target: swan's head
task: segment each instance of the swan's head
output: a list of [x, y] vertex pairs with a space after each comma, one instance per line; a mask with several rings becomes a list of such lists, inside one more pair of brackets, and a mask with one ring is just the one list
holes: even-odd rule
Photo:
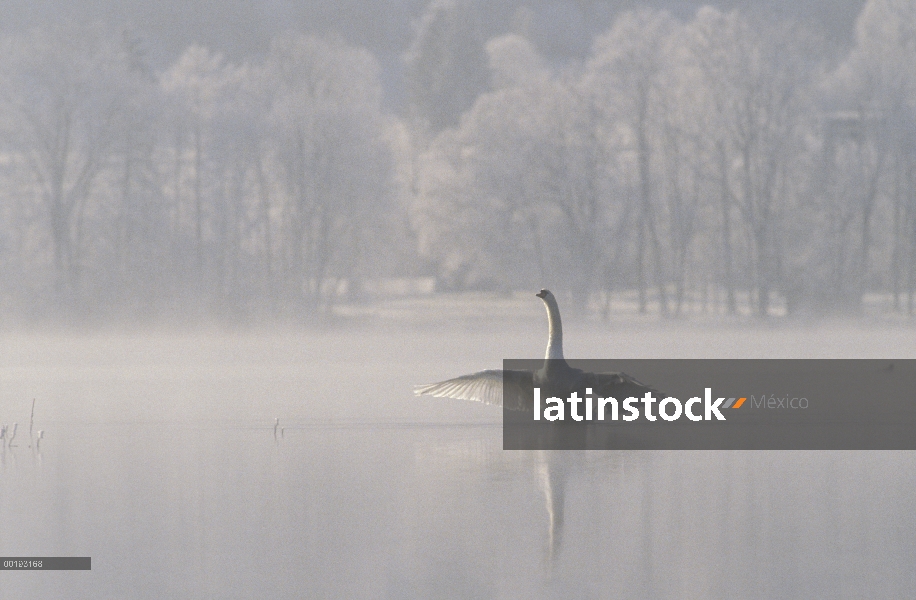
[[549, 290], [545, 289], [541, 289], [536, 295], [538, 297], [542, 299], [543, 300], [547, 300], [548, 298], [553, 296], [551, 292]]

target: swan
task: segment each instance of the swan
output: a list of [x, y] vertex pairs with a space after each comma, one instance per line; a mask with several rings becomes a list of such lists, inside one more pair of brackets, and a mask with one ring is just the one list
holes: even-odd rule
[[[548, 320], [548, 340], [543, 366], [536, 371], [510, 370], [486, 370], [435, 383], [415, 386], [415, 394], [475, 401], [498, 406], [514, 411], [533, 410], [533, 387], [539, 386], [552, 396], [567, 397], [569, 393], [591, 387], [594, 394], [615, 397], [641, 396], [647, 392], [658, 392], [623, 373], [590, 373], [569, 366], [563, 355], [562, 324], [557, 300], [549, 290], [543, 289], [535, 295], [545, 304]], [[554, 566], [559, 555], [563, 531], [566, 480], [569, 474], [565, 455], [551, 452], [537, 451], [535, 469], [545, 500], [548, 519], [547, 559], [550, 566]], [[509, 396], [504, 398], [504, 384]]]
[[[414, 394], [483, 402], [515, 411], [530, 411], [533, 407], [533, 387], [540, 387], [546, 396], [568, 397], [571, 392], [591, 388], [594, 395], [608, 397], [639, 397], [648, 392], [657, 393], [654, 389], [623, 373], [591, 373], [568, 366], [563, 354], [562, 324], [557, 300], [549, 290], [543, 289], [535, 295], [545, 304], [548, 320], [548, 339], [543, 368], [536, 371], [490, 369], [435, 383], [415, 386]], [[504, 387], [509, 396], [504, 398]]]

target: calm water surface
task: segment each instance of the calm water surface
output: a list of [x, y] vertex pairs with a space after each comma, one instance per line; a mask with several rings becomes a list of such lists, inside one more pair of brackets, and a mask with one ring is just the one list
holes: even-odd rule
[[[14, 447], [0, 451], [0, 556], [92, 556], [92, 572], [0, 572], [1, 597], [140, 598], [901, 598], [916, 588], [916, 456], [912, 453], [846, 452], [503, 452], [498, 410], [469, 403], [410, 396], [411, 385], [498, 365], [503, 356], [526, 357], [544, 341], [521, 321], [500, 329], [463, 327], [292, 333], [13, 336], [0, 338], [0, 423], [20, 423]], [[613, 330], [571, 325], [567, 353], [576, 357], [916, 357], [916, 337], [911, 327], [695, 328], [625, 327]], [[47, 432], [39, 450], [27, 437], [31, 399], [36, 398], [35, 428]], [[276, 416], [284, 428], [282, 437], [273, 435]]]

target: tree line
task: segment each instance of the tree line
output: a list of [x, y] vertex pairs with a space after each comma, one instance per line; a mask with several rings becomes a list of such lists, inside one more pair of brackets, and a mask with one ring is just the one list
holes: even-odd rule
[[484, 40], [467, 3], [435, 1], [414, 25], [415, 40], [404, 56], [407, 108], [397, 114], [386, 108], [379, 65], [371, 53], [332, 37], [289, 33], [276, 36], [266, 54], [236, 63], [196, 45], [160, 72], [149, 67], [136, 37], [101, 26], [38, 29], [4, 39], [0, 51], [0, 301], [6, 315], [99, 317], [309, 318], [365, 296], [367, 281], [390, 276], [435, 275], [441, 289], [548, 287], [558, 290], [582, 310], [590, 308], [610, 317], [623, 294], [640, 310], [675, 316], [698, 304], [725, 312], [859, 310], [870, 295], [883, 294], [895, 309], [913, 315], [916, 261], [916, 8], [903, 0], [868, 0], [857, 23], [855, 47], [845, 56], [833, 56], [822, 38], [801, 27], [704, 7], [686, 22], [649, 8], [625, 12], [594, 43], [586, 60], [554, 65], [527, 38], [523, 18], [506, 34]]

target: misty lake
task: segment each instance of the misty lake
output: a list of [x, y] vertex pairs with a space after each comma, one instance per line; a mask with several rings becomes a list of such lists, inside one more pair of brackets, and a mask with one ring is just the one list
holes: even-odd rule
[[[18, 423], [17, 438], [0, 453], [0, 556], [92, 556], [92, 571], [0, 572], [3, 598], [897, 598], [916, 590], [916, 454], [900, 452], [503, 452], [499, 409], [455, 400], [413, 397], [412, 386], [500, 365], [503, 358], [539, 357], [543, 347], [542, 314], [536, 305], [530, 315], [505, 322], [366, 326], [310, 331], [1, 334], [0, 423]], [[647, 357], [916, 358], [913, 326], [902, 323], [690, 326], [631, 323], [611, 326], [572, 321], [567, 327], [567, 356], [579, 358]], [[36, 403], [34, 429], [46, 431], [39, 449], [27, 436], [32, 398]]]

